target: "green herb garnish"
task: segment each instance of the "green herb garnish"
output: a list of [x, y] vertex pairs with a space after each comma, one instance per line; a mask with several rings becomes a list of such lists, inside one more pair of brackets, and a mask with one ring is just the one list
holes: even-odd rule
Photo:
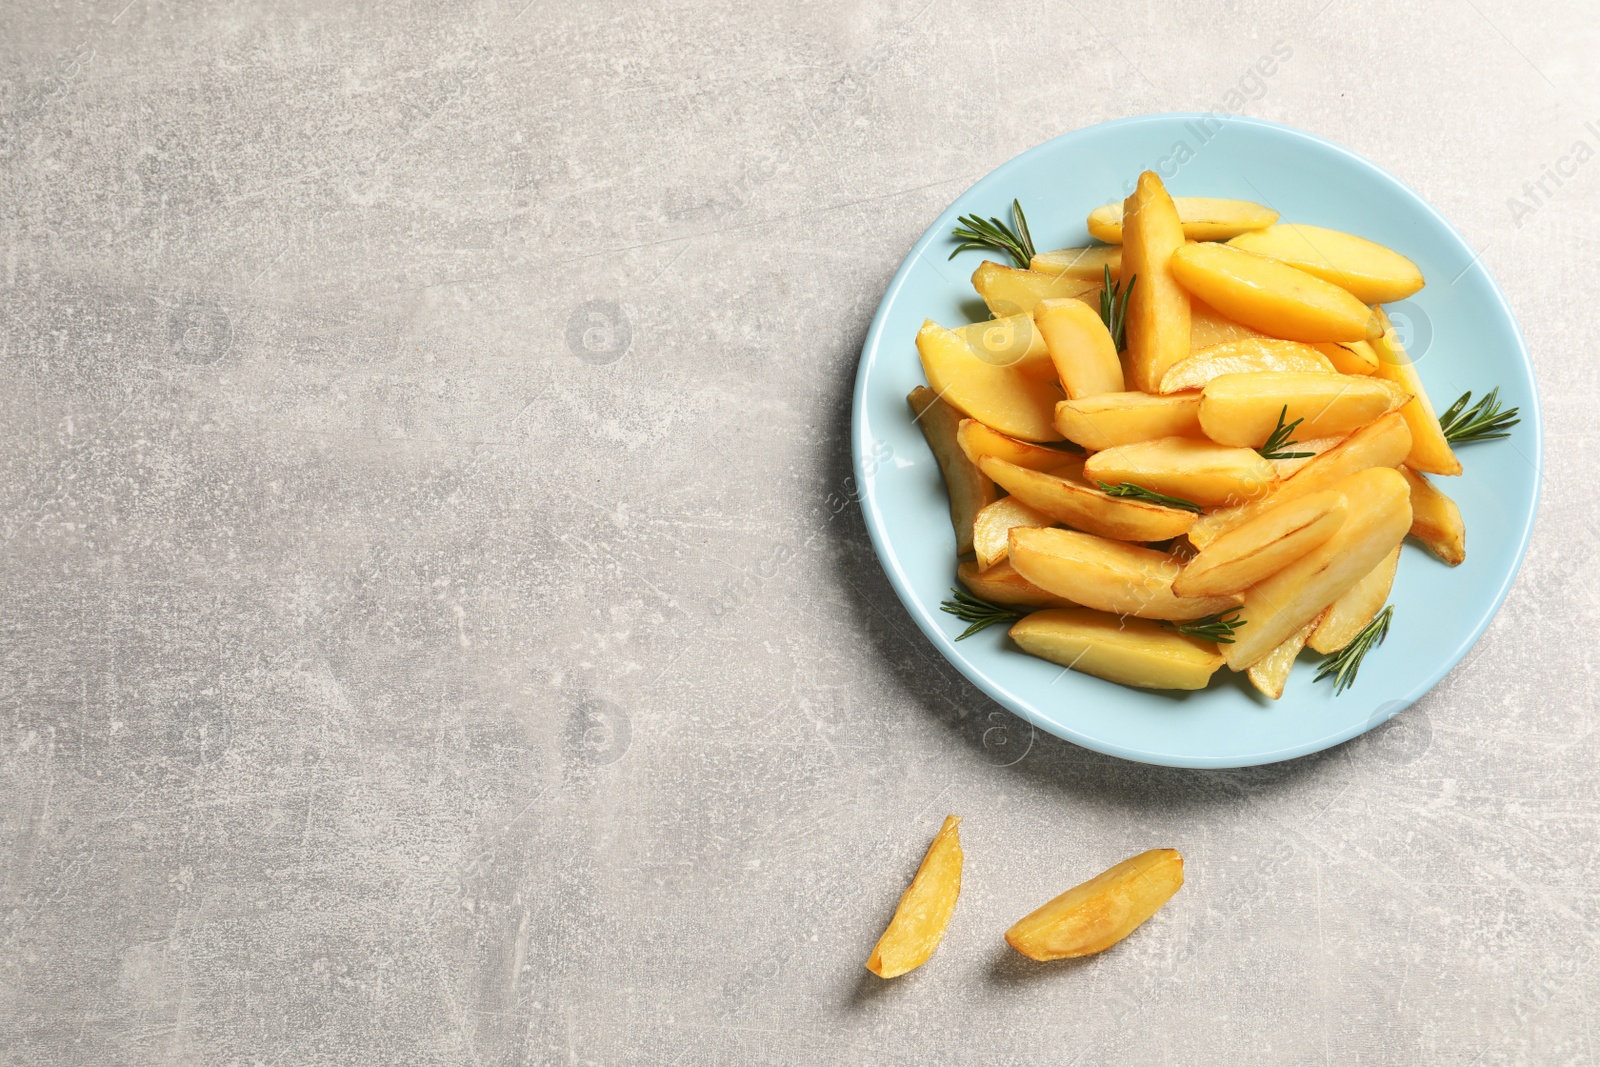
[[1276, 427], [1265, 443], [1258, 451], [1263, 459], [1276, 460], [1313, 457], [1316, 453], [1308, 452], [1293, 452], [1284, 450], [1299, 443], [1289, 437], [1304, 419], [1297, 419], [1286, 425], [1284, 421], [1287, 411], [1286, 403], [1280, 411]]
[[1103, 287], [1100, 296], [1100, 315], [1111, 334], [1117, 351], [1121, 352], [1125, 347], [1125, 322], [1128, 300], [1137, 280], [1137, 274], [1130, 277], [1125, 288], [1113, 280], [1108, 265], [1103, 267], [1104, 277]]
[[1096, 482], [1097, 486], [1109, 496], [1136, 499], [1168, 507], [1177, 508], [1198, 513], [1203, 510], [1201, 505], [1187, 500], [1155, 492], [1129, 482], [1123, 482], [1113, 486], [1103, 482]]
[[1247, 620], [1239, 619], [1237, 609], [1226, 612], [1216, 613], [1192, 621], [1168, 623], [1179, 632], [1191, 636], [1212, 640], [1220, 644], [1234, 644], [1233, 632], [1237, 629], [1247, 624]]
[[1502, 411], [1496, 386], [1476, 404], [1468, 408], [1473, 392], [1465, 392], [1438, 420], [1447, 441], [1453, 445], [1509, 437], [1510, 428], [1519, 423], [1518, 407]]
[[941, 609], [970, 624], [955, 640], [960, 641], [993, 625], [1004, 623], [1008, 624], [1023, 618], [1026, 612], [985, 600], [965, 591], [952, 588], [953, 599], [941, 602]]
[[1013, 200], [1012, 212], [1015, 228], [1010, 227], [998, 218], [983, 219], [975, 215], [958, 217], [958, 226], [952, 230], [952, 236], [962, 242], [950, 255], [950, 260], [967, 249], [989, 249], [1009, 254], [1018, 268], [1029, 269], [1035, 250], [1019, 200]]
[[1319, 681], [1331, 675], [1334, 679], [1336, 696], [1354, 683], [1359, 669], [1367, 653], [1383, 643], [1387, 635], [1395, 608], [1391, 605], [1386, 607], [1342, 649], [1325, 657], [1314, 680]]

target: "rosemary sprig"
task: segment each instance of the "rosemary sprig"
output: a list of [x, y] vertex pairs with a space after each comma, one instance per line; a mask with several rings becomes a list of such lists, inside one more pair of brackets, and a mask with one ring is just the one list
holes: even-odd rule
[[1125, 288], [1113, 280], [1108, 265], [1103, 268], [1104, 272], [1104, 282], [1100, 297], [1100, 315], [1112, 335], [1117, 351], [1121, 352], [1125, 347], [1125, 322], [1128, 300], [1137, 280], [1137, 274], [1130, 277]]
[[1284, 421], [1287, 411], [1286, 403], [1280, 411], [1276, 427], [1265, 443], [1258, 451], [1263, 459], [1276, 460], [1312, 457], [1315, 453], [1308, 452], [1293, 452], [1284, 450], [1299, 443], [1289, 437], [1304, 419], [1297, 419], [1286, 425]]
[[1179, 633], [1211, 640], [1220, 644], [1234, 644], [1233, 632], [1249, 620], [1239, 619], [1237, 608], [1226, 612], [1220, 612], [1187, 622], [1178, 622], [1170, 623]]
[[1035, 250], [1022, 208], [1018, 200], [1013, 200], [1012, 209], [1014, 229], [997, 218], [983, 219], [975, 215], [962, 216], [958, 218], [959, 225], [952, 230], [952, 236], [962, 242], [950, 255], [950, 260], [967, 249], [990, 249], [1009, 254], [1019, 269], [1029, 269]]
[[960, 641], [993, 625], [1013, 622], [1022, 618], [1027, 613], [1022, 611], [979, 598], [966, 591], [952, 588], [953, 599], [941, 602], [941, 609], [970, 624], [955, 640]]
[[1470, 390], [1457, 399], [1438, 420], [1447, 442], [1458, 444], [1509, 437], [1510, 428], [1519, 423], [1518, 408], [1502, 410], [1498, 398], [1498, 386], [1471, 407], [1467, 407], [1473, 394]]
[[1391, 605], [1386, 607], [1342, 649], [1325, 657], [1314, 680], [1319, 681], [1331, 675], [1334, 679], [1336, 696], [1354, 683], [1359, 669], [1367, 653], [1383, 643], [1387, 635], [1395, 608]]
[[1125, 481], [1114, 486], [1103, 482], [1097, 482], [1098, 487], [1109, 496], [1136, 499], [1164, 506], [1186, 510], [1198, 513], [1203, 510], [1201, 506], [1191, 501], [1159, 493]]

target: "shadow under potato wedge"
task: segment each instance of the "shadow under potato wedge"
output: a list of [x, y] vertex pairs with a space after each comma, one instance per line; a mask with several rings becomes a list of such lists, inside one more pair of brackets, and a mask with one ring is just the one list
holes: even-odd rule
[[1039, 961], [1081, 957], [1104, 951], [1130, 935], [1171, 899], [1184, 882], [1183, 856], [1175, 849], [1153, 849], [1127, 859], [1055, 898], [1015, 923], [1005, 934], [1006, 942], [1023, 955]]
[[1132, 687], [1179, 690], [1202, 690], [1225, 661], [1213, 642], [1191, 637], [1149, 620], [1116, 616], [1087, 608], [1038, 610], [1013, 625], [1008, 634], [1023, 651], [1080, 672]]
[[1128, 498], [1113, 497], [1098, 489], [1062, 474], [1030, 470], [991, 456], [982, 456], [979, 462], [979, 469], [1013, 496], [1056, 521], [1108, 538], [1140, 542], [1163, 541], [1187, 532], [1197, 518], [1195, 513]]
[[1178, 597], [1172, 590], [1172, 580], [1180, 571], [1180, 563], [1168, 554], [1076, 530], [1012, 527], [1008, 559], [1019, 574], [1039, 588], [1107, 613], [1155, 620], [1187, 621], [1230, 610], [1244, 602], [1238, 595], [1189, 598]]
[[932, 841], [910, 884], [903, 893], [891, 920], [866, 962], [867, 969], [884, 979], [900, 976], [919, 967], [931, 957], [941, 942], [959, 897], [964, 859], [958, 829], [960, 818], [950, 814]]

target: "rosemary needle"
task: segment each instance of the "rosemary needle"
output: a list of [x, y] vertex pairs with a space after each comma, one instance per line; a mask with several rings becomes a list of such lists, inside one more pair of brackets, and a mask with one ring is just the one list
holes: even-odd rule
[[1217, 613], [1187, 622], [1168, 623], [1179, 632], [1191, 636], [1208, 639], [1221, 644], [1234, 644], [1233, 632], [1248, 622], [1238, 617], [1238, 609], [1226, 612]]
[[1318, 681], [1330, 676], [1334, 678], [1336, 696], [1354, 683], [1359, 669], [1367, 653], [1383, 643], [1387, 635], [1395, 608], [1391, 605], [1386, 607], [1342, 649], [1325, 657], [1314, 680]]
[[1112, 336], [1117, 351], [1121, 352], [1125, 347], [1125, 323], [1128, 300], [1137, 280], [1136, 274], [1129, 278], [1125, 288], [1113, 280], [1108, 265], [1103, 267], [1104, 277], [1103, 285], [1100, 295], [1100, 315]]
[[955, 640], [960, 641], [993, 625], [1014, 622], [1024, 617], [1026, 612], [988, 601], [961, 590], [952, 588], [953, 599], [941, 602], [941, 609], [970, 624]]
[[1188, 500], [1159, 493], [1125, 481], [1114, 486], [1103, 482], [1096, 482], [1097, 486], [1109, 496], [1135, 499], [1168, 507], [1177, 508], [1198, 513], [1203, 510], [1201, 505]]
[[1467, 391], [1439, 417], [1439, 424], [1447, 441], [1453, 445], [1509, 437], [1509, 429], [1520, 422], [1518, 408], [1502, 409], [1498, 399], [1497, 386], [1475, 404], [1468, 408], [1473, 392]]

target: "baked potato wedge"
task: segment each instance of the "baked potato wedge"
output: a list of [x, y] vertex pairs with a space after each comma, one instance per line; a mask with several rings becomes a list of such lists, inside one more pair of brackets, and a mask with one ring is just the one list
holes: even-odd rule
[[1159, 396], [1136, 391], [1102, 394], [1058, 403], [1055, 413], [1055, 427], [1066, 439], [1092, 451], [1170, 436], [1202, 436], [1199, 418], [1201, 392], [1197, 391]]
[[984, 261], [975, 271], [971, 280], [975, 289], [995, 318], [1021, 314], [1031, 314], [1040, 300], [1055, 298], [1076, 298], [1097, 305], [1102, 287], [1100, 279], [1088, 281], [1065, 274], [1049, 274], [1009, 267], [990, 261]]
[[960, 413], [940, 399], [932, 389], [917, 386], [908, 396], [908, 402], [938, 465], [948, 493], [950, 516], [956, 539], [957, 555], [973, 551], [973, 525], [978, 512], [1000, 497], [994, 484], [964, 453], [957, 441]]
[[1038, 302], [1033, 313], [1037, 331], [1043, 337], [1059, 381], [1069, 399], [1125, 391], [1123, 367], [1111, 334], [1096, 310], [1078, 299], [1048, 299]]
[[1316, 347], [1297, 342], [1266, 338], [1247, 338], [1213, 345], [1193, 352], [1190, 357], [1173, 366], [1163, 377], [1159, 391], [1164, 394], [1202, 388], [1212, 380], [1226, 374], [1265, 372], [1334, 373], [1335, 368], [1329, 357]]
[[1425, 476], [1404, 465], [1398, 468], [1410, 487], [1413, 519], [1410, 535], [1418, 540], [1430, 553], [1451, 566], [1457, 566], [1465, 560], [1466, 554], [1464, 523], [1459, 508], [1452, 499], [1441, 491]]
[[1172, 592], [1171, 583], [1181, 567], [1167, 554], [1075, 530], [1016, 527], [1010, 531], [1009, 560], [1018, 573], [1037, 586], [1096, 610], [1148, 619], [1191, 620], [1237, 607], [1242, 601], [1238, 596], [1179, 598]]
[[1009, 530], [1019, 526], [1036, 527], [1049, 527], [1055, 524], [1052, 518], [1028, 506], [1015, 497], [1008, 496], [997, 500], [980, 511], [974, 521], [974, 551], [979, 568], [987, 569], [1006, 557], [1009, 545]]
[[1293, 666], [1307, 639], [1320, 619], [1321, 615], [1299, 629], [1271, 652], [1249, 668], [1246, 673], [1249, 681], [1260, 692], [1274, 700], [1280, 699]]
[[1012, 626], [1008, 634], [1025, 652], [1075, 670], [1113, 682], [1141, 688], [1192, 690], [1204, 689], [1213, 674], [1224, 662], [1214, 643], [1188, 636], [1149, 620], [1122, 617], [1084, 608], [1044, 610], [1032, 613]]
[[1193, 512], [1158, 505], [1131, 498], [1114, 497], [1065, 474], [1030, 470], [991, 456], [983, 456], [979, 462], [979, 469], [1017, 499], [1054, 520], [1103, 537], [1142, 542], [1163, 541], [1184, 533], [1198, 517]]
[[1215, 539], [1187, 563], [1172, 585], [1179, 596], [1223, 595], [1243, 592], [1330, 539], [1344, 523], [1349, 503], [1340, 491], [1329, 489], [1292, 499], [1266, 510]]
[[1116, 485], [1127, 482], [1152, 491], [1206, 506], [1245, 502], [1265, 496], [1277, 478], [1272, 465], [1251, 449], [1223, 446], [1210, 441], [1174, 436], [1104, 449], [1088, 457], [1083, 467], [1083, 478], [1088, 482]]
[[1125, 368], [1129, 386], [1145, 392], [1155, 392], [1168, 369], [1190, 355], [1190, 315], [1188, 294], [1175, 277], [1171, 265], [1175, 252], [1184, 248], [1184, 234], [1174, 204], [1155, 172], [1141, 173], [1135, 192], [1125, 200], [1121, 284], [1127, 292], [1125, 325], [1126, 335]]
[[1190, 299], [1190, 317], [1191, 324], [1190, 345], [1192, 353], [1213, 345], [1267, 336], [1259, 331], [1228, 318], [1191, 294]]
[[1220, 444], [1254, 448], [1262, 448], [1280, 424], [1300, 423], [1295, 432], [1308, 438], [1346, 434], [1404, 406], [1411, 396], [1394, 383], [1381, 378], [1333, 374], [1329, 372], [1302, 373], [1282, 371], [1218, 375], [1204, 386], [1199, 415], [1201, 427], [1207, 437]]
[[[1274, 337], [1310, 343], [1366, 340], [1378, 336], [1382, 331], [1369, 307], [1341, 288], [1287, 264], [1222, 244], [1202, 243], [1185, 245], [1172, 253], [1171, 271], [1183, 288], [1224, 315]], [[1129, 261], [1125, 250], [1124, 269]]]
[[893, 916], [866, 963], [866, 968], [883, 979], [893, 978], [920, 967], [930, 958], [941, 942], [959, 897], [964, 859], [958, 828], [961, 819], [950, 814], [935, 836], [910, 884], [902, 895]]
[[1310, 225], [1281, 223], [1230, 238], [1228, 245], [1288, 264], [1346, 290], [1365, 304], [1388, 303], [1406, 298], [1423, 288], [1424, 278], [1418, 266], [1406, 257], [1384, 246], [1349, 233]]
[[961, 418], [957, 431], [957, 444], [969, 460], [975, 463], [984, 455], [993, 455], [1017, 465], [1037, 470], [1051, 471], [1064, 470], [1076, 475], [1081, 473], [1084, 457], [1080, 454], [1016, 439], [1003, 434], [974, 419]]
[[1113, 278], [1120, 276], [1122, 249], [1115, 245], [1058, 249], [1036, 254], [1031, 258], [1030, 269], [1039, 273], [1068, 276], [1086, 282], [1103, 283], [1104, 273], [1108, 268]]
[[1016, 572], [1009, 560], [1001, 559], [985, 570], [974, 560], [963, 561], [958, 565], [957, 576], [960, 583], [976, 596], [1000, 604], [1017, 607], [1038, 608], [1077, 607], [1072, 600], [1052, 594], [1033, 585]]
[[1323, 342], [1313, 345], [1316, 349], [1328, 358], [1337, 373], [1364, 376], [1376, 373], [1379, 360], [1371, 341], [1335, 342]]
[[966, 341], [973, 353], [986, 362], [1003, 367], [1012, 367], [1036, 377], [1054, 380], [1055, 370], [1043, 338], [1035, 327], [1031, 314], [1021, 313], [958, 327], [952, 331]]
[[923, 369], [932, 388], [942, 400], [966, 415], [1008, 436], [1034, 442], [1060, 441], [1062, 436], [1053, 425], [1054, 405], [1065, 398], [1057, 386], [1037, 380], [1013, 367], [996, 366], [977, 357], [965, 341], [954, 332], [928, 320], [919, 331], [916, 341]]
[[[1213, 241], [1226, 240], [1243, 233], [1271, 226], [1279, 217], [1277, 212], [1263, 205], [1243, 200], [1196, 197], [1175, 197], [1173, 202], [1185, 239], [1192, 241]], [[1125, 203], [1109, 203], [1093, 210], [1087, 218], [1087, 227], [1092, 238], [1114, 245], [1125, 242]]]
[[1316, 652], [1326, 655], [1343, 649], [1380, 611], [1388, 599], [1398, 564], [1401, 546], [1397, 544], [1378, 564], [1328, 607], [1307, 643]]
[[1412, 449], [1404, 462], [1415, 471], [1448, 476], [1461, 475], [1462, 467], [1442, 430], [1435, 411], [1413, 363], [1400, 341], [1387, 315], [1382, 308], [1375, 308], [1375, 314], [1383, 331], [1374, 344], [1380, 362], [1374, 376], [1393, 382], [1412, 397], [1402, 410], [1412, 435]]
[[1128, 936], [1161, 908], [1181, 887], [1184, 881], [1183, 858], [1176, 849], [1154, 849], [1130, 858], [1058, 896], [1014, 924], [1005, 934], [1006, 942], [1023, 955], [1039, 961], [1081, 957], [1104, 951]]

